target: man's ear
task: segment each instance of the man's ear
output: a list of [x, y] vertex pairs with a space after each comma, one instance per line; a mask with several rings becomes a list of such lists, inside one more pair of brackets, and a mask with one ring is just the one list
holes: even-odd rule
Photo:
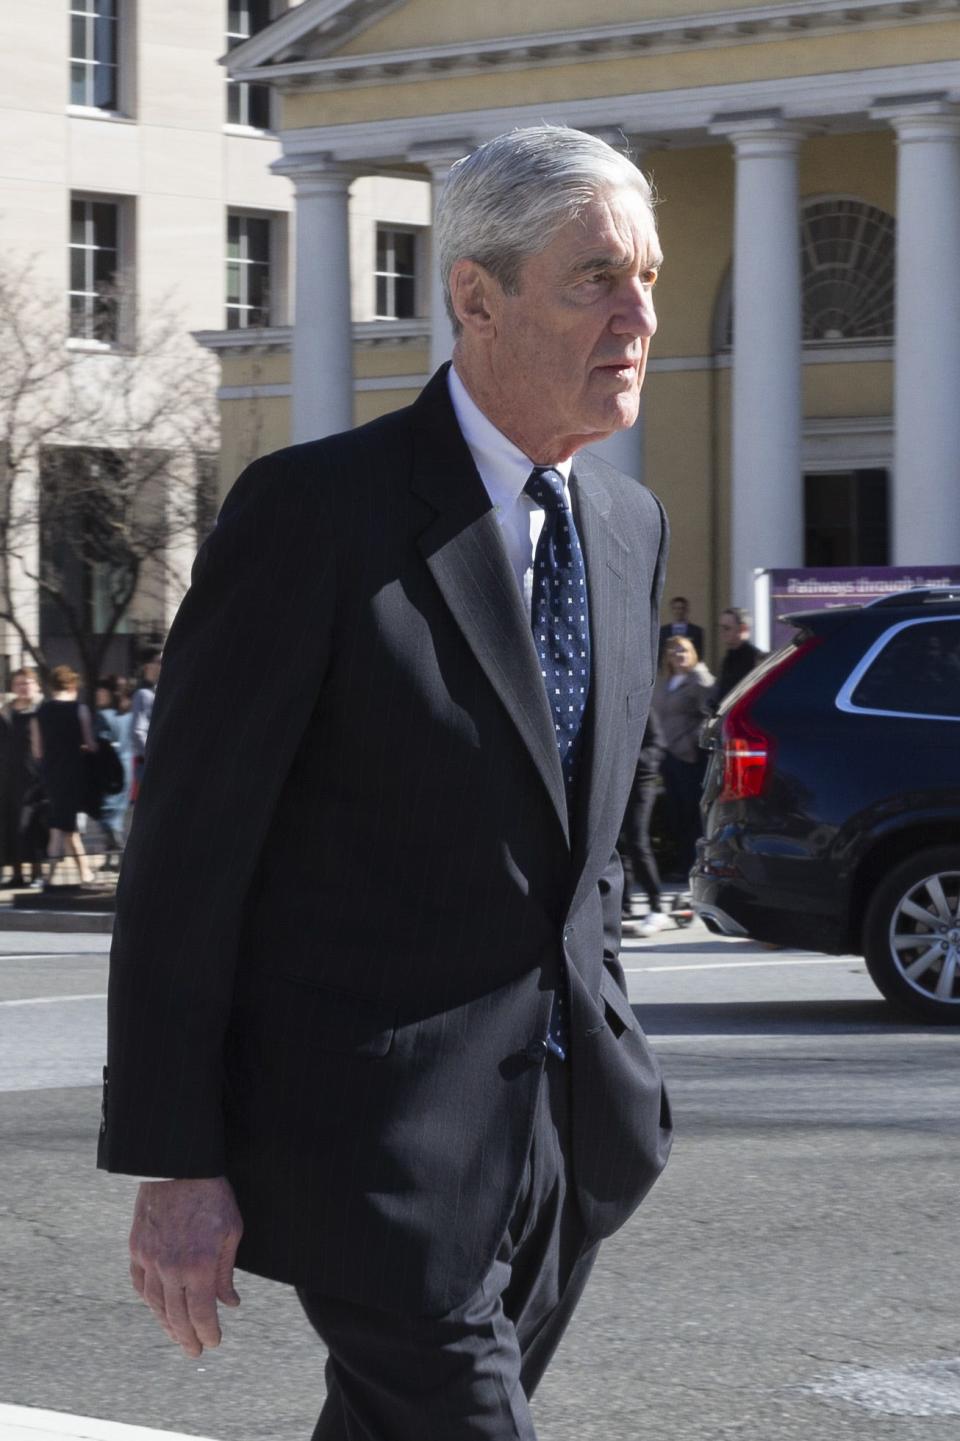
[[462, 259], [455, 262], [450, 273], [450, 294], [454, 310], [465, 332], [473, 334], [479, 338], [488, 338], [495, 333], [497, 326], [497, 317], [503, 292], [495, 278], [478, 262], [468, 259]]

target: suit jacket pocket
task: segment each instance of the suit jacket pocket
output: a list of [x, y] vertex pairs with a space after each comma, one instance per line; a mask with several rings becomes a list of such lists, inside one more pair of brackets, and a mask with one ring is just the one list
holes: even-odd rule
[[637, 1026], [632, 1011], [629, 1000], [605, 964], [601, 978], [599, 992], [603, 1007], [605, 1018], [612, 1031], [618, 1038], [627, 1030], [636, 1030]]
[[365, 1056], [375, 1058], [384, 1056], [391, 1050], [397, 1021], [396, 1011], [391, 1005], [327, 988], [301, 975], [281, 971], [278, 978], [284, 985], [301, 992], [296, 998], [300, 1035], [305, 1034], [325, 1051], [346, 1055]]

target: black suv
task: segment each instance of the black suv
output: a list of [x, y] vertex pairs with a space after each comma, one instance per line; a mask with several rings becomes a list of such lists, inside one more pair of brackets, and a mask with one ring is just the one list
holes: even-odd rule
[[712, 930], [833, 954], [862, 953], [875, 983], [889, 1001], [926, 1019], [960, 1025], [960, 590], [910, 590], [865, 605], [790, 615], [796, 632], [792, 643], [769, 657], [729, 695], [702, 735], [710, 756], [703, 793], [704, 833], [691, 879], [694, 907]]

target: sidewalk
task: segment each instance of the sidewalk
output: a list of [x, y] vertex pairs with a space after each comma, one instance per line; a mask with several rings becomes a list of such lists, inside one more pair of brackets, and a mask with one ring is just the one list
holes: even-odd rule
[[[92, 909], [90, 899], [85, 899], [84, 908], [75, 910], [46, 908], [40, 902], [41, 892], [26, 888], [13, 888], [7, 883], [0, 883], [0, 932], [12, 931], [62, 933], [111, 933], [113, 925], [112, 901], [115, 894], [116, 872], [102, 872], [104, 856], [92, 853], [89, 857], [90, 864], [99, 879], [102, 875], [102, 885], [105, 899], [109, 898], [110, 910]], [[70, 882], [77, 879], [71, 862], [63, 862], [57, 875], [60, 882]], [[13, 905], [16, 897], [22, 898], [19, 906]]]
[[0, 1404], [0, 1441], [210, 1441], [210, 1438], [200, 1438], [97, 1419], [26, 1407]]

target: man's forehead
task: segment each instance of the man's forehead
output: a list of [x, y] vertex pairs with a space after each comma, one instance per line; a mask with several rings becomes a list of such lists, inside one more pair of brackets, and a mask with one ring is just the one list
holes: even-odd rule
[[626, 188], [608, 195], [601, 195], [557, 233], [566, 258], [573, 268], [605, 259], [614, 266], [631, 264], [638, 254], [643, 263], [656, 266], [662, 262], [662, 254], [652, 213], [639, 191]]

